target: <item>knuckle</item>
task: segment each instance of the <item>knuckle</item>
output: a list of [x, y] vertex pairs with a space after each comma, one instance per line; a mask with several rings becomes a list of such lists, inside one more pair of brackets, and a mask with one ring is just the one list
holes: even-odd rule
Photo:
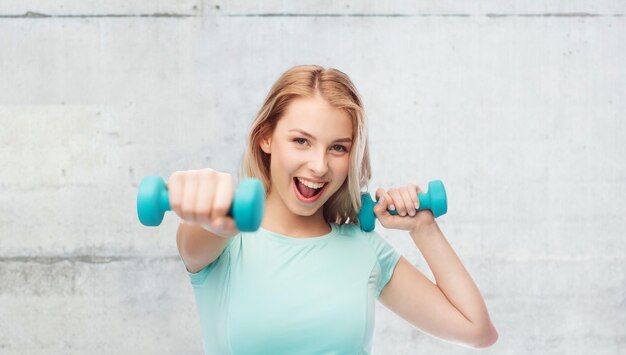
[[208, 168], [206, 169], [198, 170], [198, 175], [204, 179], [213, 179], [218, 174], [212, 169]]
[[224, 204], [214, 205], [213, 208], [212, 215], [217, 216], [223, 216], [227, 214], [228, 210], [228, 206], [222, 205]]
[[177, 181], [181, 178], [182, 172], [180, 171], [174, 171], [176, 172], [172, 173], [169, 179], [169, 181]]
[[195, 213], [196, 211], [197, 216], [202, 217], [209, 217], [211, 214], [211, 208], [209, 207], [199, 207], [198, 209], [197, 207]]
[[186, 177], [190, 180], [196, 180], [201, 177], [201, 171], [199, 170], [190, 170], [186, 175]]
[[222, 187], [228, 187], [233, 186], [233, 183], [231, 175], [227, 173], [223, 173], [221, 172], [216, 175], [216, 179]]
[[183, 215], [186, 216], [195, 216], [196, 212], [195, 208], [191, 206], [187, 205], [183, 205], [180, 209]]
[[179, 200], [178, 199], [174, 199], [170, 198], [170, 207], [173, 211], [178, 212], [182, 211], [181, 210], [181, 204]]
[[168, 178], [167, 185], [168, 190], [178, 190], [181, 185], [181, 177], [179, 174], [175, 173]]
[[187, 182], [191, 178], [192, 178], [194, 174], [193, 171], [176, 171], [172, 176], [172, 178], [176, 180], [175, 181], [179, 183], [183, 183]]

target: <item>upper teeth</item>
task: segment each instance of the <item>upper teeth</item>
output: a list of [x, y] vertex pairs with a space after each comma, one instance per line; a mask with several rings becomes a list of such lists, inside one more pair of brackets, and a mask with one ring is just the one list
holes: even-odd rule
[[326, 184], [324, 183], [316, 183], [308, 181], [298, 177], [298, 180], [304, 185], [308, 187], [318, 189], [324, 186]]

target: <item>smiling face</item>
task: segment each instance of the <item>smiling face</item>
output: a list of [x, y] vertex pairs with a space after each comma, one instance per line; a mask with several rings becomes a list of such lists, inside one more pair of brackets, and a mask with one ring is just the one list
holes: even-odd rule
[[348, 113], [333, 107], [321, 96], [295, 99], [291, 102], [277, 124], [271, 136], [261, 140], [260, 145], [262, 150], [270, 156], [271, 187], [266, 200], [266, 212], [286, 222], [296, 222], [303, 217], [307, 218], [312, 216], [316, 221], [323, 222], [323, 205], [343, 184], [348, 174], [353, 133], [352, 121]]

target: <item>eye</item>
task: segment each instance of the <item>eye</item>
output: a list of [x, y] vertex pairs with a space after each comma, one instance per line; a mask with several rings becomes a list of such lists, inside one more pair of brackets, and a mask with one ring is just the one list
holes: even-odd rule
[[335, 148], [337, 151], [342, 152], [347, 152], [347, 148], [345, 146], [341, 145], [334, 145], [333, 148]]
[[[348, 152], [348, 148], [345, 147], [345, 146], [338, 144], [335, 145], [331, 148], [336, 151], [341, 153], [345, 153]], [[303, 145], [309, 142], [308, 141], [308, 140], [304, 138], [294, 138], [292, 141], [296, 143], [298, 145]]]

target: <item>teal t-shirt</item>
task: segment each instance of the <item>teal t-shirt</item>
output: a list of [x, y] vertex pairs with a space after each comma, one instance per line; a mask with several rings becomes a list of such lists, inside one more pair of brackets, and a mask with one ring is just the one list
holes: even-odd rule
[[230, 239], [222, 254], [213, 262], [196, 273], [189, 273], [198, 308], [205, 354], [259, 354], [371, 354], [374, 327], [375, 301], [391, 277], [401, 255], [376, 232], [364, 232], [354, 224], [339, 225], [331, 224], [332, 230], [328, 235], [311, 238], [293, 238], [262, 229], [252, 233], [243, 232]]

